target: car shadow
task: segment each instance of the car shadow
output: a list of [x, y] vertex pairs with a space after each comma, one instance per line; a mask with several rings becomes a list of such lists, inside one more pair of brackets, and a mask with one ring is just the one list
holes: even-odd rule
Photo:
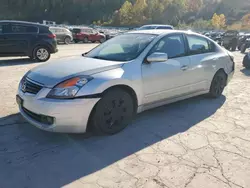
[[67, 185], [77, 180], [107, 167], [137, 152], [175, 135], [186, 131], [212, 115], [224, 104], [226, 100], [225, 95], [213, 100], [201, 96], [175, 103], [144, 112], [138, 115], [130, 126], [120, 133], [112, 136], [94, 136], [89, 133], [77, 135], [73, 134], [59, 134], [42, 131], [27, 123], [17, 114], [11, 115], [6, 117], [0, 118], [0, 178], [0, 187], [31, 187], [52, 188]]
[[249, 76], [250, 76], [250, 69], [247, 69], [245, 68], [240, 70], [244, 75]]
[[33, 60], [32, 60], [29, 58], [15, 58], [13, 59], [7, 59], [5, 60], [1, 59], [0, 62], [0, 67], [11, 66], [16, 66], [20, 65], [29, 64], [40, 63], [40, 62]]

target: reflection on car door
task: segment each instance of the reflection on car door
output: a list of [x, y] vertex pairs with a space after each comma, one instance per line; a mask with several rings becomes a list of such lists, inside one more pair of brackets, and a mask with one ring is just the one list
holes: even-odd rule
[[29, 50], [30, 41], [35, 41], [37, 36], [38, 28], [34, 26], [25, 25], [17, 23], [18, 24], [12, 23], [10, 25], [10, 33], [6, 35], [6, 37], [10, 45], [9, 52], [9, 53], [14, 54], [21, 54], [19, 55], [27, 54]]
[[7, 54], [9, 53], [11, 47], [11, 43], [10, 45], [9, 40], [7, 40], [7, 36], [6, 36], [10, 31], [10, 24], [6, 23], [1, 23], [0, 26], [0, 55]]
[[183, 35], [181, 34], [172, 34], [174, 35], [169, 35], [160, 40], [151, 50], [148, 55], [149, 55], [155, 52], [160, 52], [167, 53], [169, 58], [166, 62], [155, 62], [149, 64], [145, 63], [142, 66], [143, 87], [145, 95], [144, 103], [151, 103], [180, 96], [193, 92], [191, 87], [192, 81], [192, 71], [189, 69], [190, 61], [189, 57], [186, 57], [186, 52]]
[[191, 71], [192, 69], [193, 75], [193, 86], [195, 90], [208, 90], [210, 86], [211, 82], [211, 78], [213, 77], [214, 71], [211, 69], [216, 66], [216, 62], [219, 61], [218, 53], [214, 53], [214, 47], [215, 47], [213, 43], [202, 37], [194, 35], [186, 35], [189, 49], [189, 55], [191, 63], [190, 66]]
[[59, 41], [64, 41], [64, 34], [65, 36], [64, 31], [62, 28], [55, 28], [56, 32], [56, 39]]

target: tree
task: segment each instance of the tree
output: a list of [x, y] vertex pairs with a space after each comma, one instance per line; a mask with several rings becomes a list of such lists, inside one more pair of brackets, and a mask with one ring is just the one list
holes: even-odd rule
[[192, 12], [196, 12], [200, 10], [201, 9], [203, 4], [203, 0], [188, 0], [187, 2], [187, 6], [188, 10]]
[[250, 29], [250, 14], [246, 14], [246, 15], [242, 17], [242, 27], [245, 29]]
[[224, 14], [217, 15], [215, 12], [214, 14], [211, 21], [214, 28], [215, 27], [216, 29], [220, 29], [225, 28], [226, 24], [226, 19]]
[[132, 3], [128, 1], [125, 1], [125, 2], [122, 6], [119, 11], [119, 15], [120, 23], [123, 25], [130, 25], [132, 22], [133, 14], [132, 16], [133, 7]]

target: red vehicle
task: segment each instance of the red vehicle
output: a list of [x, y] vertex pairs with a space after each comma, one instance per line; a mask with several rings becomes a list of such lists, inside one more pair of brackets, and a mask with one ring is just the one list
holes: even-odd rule
[[100, 33], [97, 31], [91, 28], [74, 28], [72, 31], [73, 35], [73, 39], [75, 43], [77, 43], [81, 41], [85, 42], [83, 43], [88, 43], [89, 41], [93, 42], [93, 43], [98, 41], [98, 42], [102, 43], [106, 41], [106, 36], [104, 34]]

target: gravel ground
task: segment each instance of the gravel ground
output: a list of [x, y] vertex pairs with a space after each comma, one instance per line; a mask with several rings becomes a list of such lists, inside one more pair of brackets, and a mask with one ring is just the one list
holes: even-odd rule
[[[250, 101], [249, 97], [250, 93], [249, 71], [243, 69], [241, 64], [243, 56], [239, 52], [235, 52], [236, 62], [236, 72], [234, 78], [226, 89], [223, 96], [215, 100], [205, 98], [201, 96], [151, 110], [138, 115], [131, 125], [124, 131], [114, 136], [96, 137], [89, 134], [77, 135], [48, 133], [35, 128], [25, 121], [19, 114], [15, 100], [15, 96], [18, 83], [22, 76], [30, 69], [40, 64], [31, 62], [27, 59], [20, 59], [0, 58], [0, 78], [1, 82], [0, 97], [0, 188], [53, 188], [58, 187], [111, 188], [126, 187], [161, 188], [165, 187], [172, 188], [250, 188]], [[62, 58], [66, 56], [78, 55], [93, 48], [96, 44], [73, 44], [59, 46], [59, 53], [53, 55], [52, 59]]]

